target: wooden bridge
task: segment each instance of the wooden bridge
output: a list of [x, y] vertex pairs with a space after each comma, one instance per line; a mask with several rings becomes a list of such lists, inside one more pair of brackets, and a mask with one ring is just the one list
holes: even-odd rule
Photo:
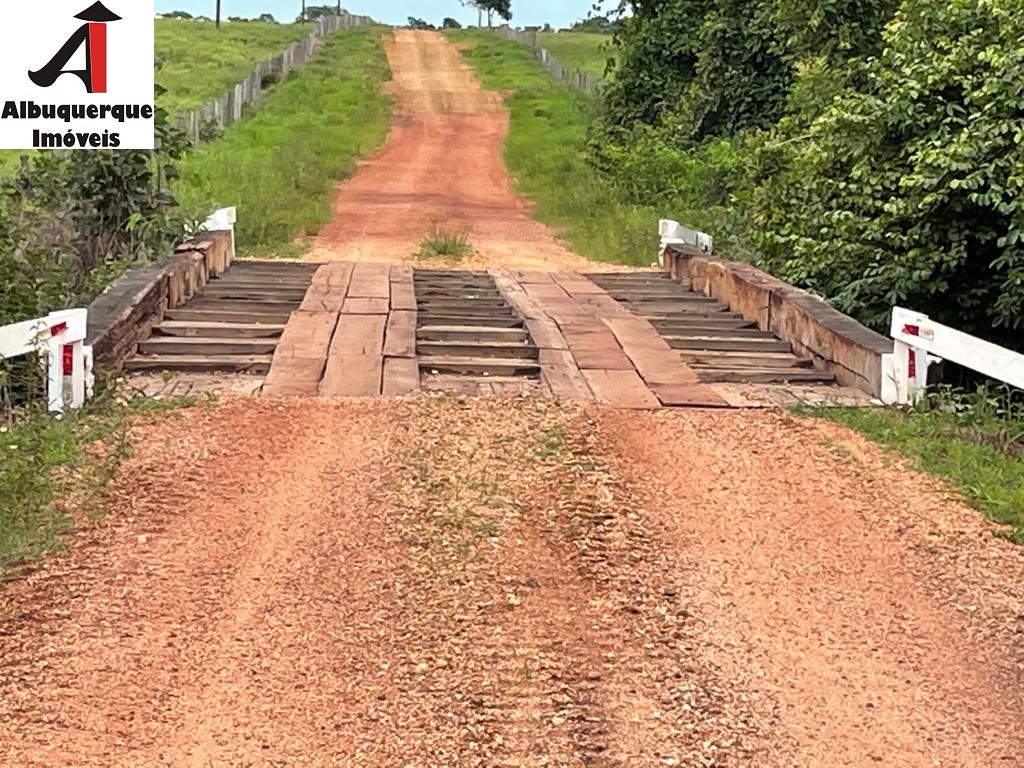
[[719, 298], [695, 290], [690, 280], [675, 278], [667, 271], [640, 270], [584, 274], [495, 270], [483, 271], [418, 269], [406, 264], [332, 262], [326, 264], [238, 261], [214, 275], [183, 304], [167, 309], [125, 363], [131, 373], [176, 371], [186, 383], [190, 375], [222, 372], [261, 378], [264, 396], [394, 396], [434, 390], [469, 395], [514, 393], [595, 401], [620, 408], [719, 407], [774, 404], [791, 399], [867, 401], [866, 394], [837, 384], [835, 371]]

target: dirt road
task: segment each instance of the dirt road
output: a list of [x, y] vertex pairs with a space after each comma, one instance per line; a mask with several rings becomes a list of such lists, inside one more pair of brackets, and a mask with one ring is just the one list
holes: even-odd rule
[[563, 247], [548, 228], [531, 219], [527, 202], [514, 195], [510, 178], [502, 158], [509, 117], [499, 94], [484, 90], [455, 48], [436, 32], [397, 30], [386, 50], [393, 74], [394, 124], [384, 146], [361, 166], [353, 177], [339, 185], [334, 205], [335, 219], [319, 233], [307, 258], [316, 261], [334, 260], [407, 261], [418, 250], [423, 238], [438, 231], [468, 235], [477, 255], [459, 264], [468, 267], [490, 266], [557, 271], [593, 271], [596, 266]]
[[904, 469], [841, 430], [766, 412], [617, 412], [521, 399], [477, 401], [446, 398], [401, 402], [229, 400], [220, 407], [188, 410], [137, 429], [137, 451], [111, 493], [112, 515], [68, 551], [9, 582], [0, 595], [0, 763], [13, 766], [262, 765], [361, 766], [1015, 766], [1024, 764], [1021, 639], [1024, 559], [938, 485]]

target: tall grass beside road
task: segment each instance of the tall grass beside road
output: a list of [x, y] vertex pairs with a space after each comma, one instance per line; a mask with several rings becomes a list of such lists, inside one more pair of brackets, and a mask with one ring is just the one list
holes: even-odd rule
[[550, 52], [558, 62], [564, 66], [577, 69], [602, 79], [607, 71], [609, 59], [613, 57], [614, 52], [612, 35], [575, 32], [551, 32], [538, 34], [540, 44]]
[[251, 117], [228, 128], [222, 137], [199, 148], [184, 160], [178, 190], [185, 209], [197, 213], [223, 206], [239, 206], [238, 243], [246, 255], [283, 255], [294, 250], [291, 243], [298, 237], [315, 234], [330, 217], [334, 184], [354, 171], [357, 160], [382, 142], [390, 125], [390, 102], [381, 89], [391, 76], [383, 48], [384, 29], [377, 27], [362, 27], [334, 33], [302, 71], [294, 72], [267, 94]]
[[516, 183], [518, 192], [536, 204], [534, 216], [555, 229], [577, 253], [593, 260], [647, 266], [657, 257], [657, 221], [669, 212], [623, 202], [621, 194], [597, 174], [586, 160], [584, 148], [593, 98], [554, 81], [539, 64], [528, 47], [485, 31], [460, 30], [447, 33], [450, 40], [459, 46], [466, 61], [472, 66], [485, 88], [505, 93], [510, 116], [510, 128], [504, 156]]

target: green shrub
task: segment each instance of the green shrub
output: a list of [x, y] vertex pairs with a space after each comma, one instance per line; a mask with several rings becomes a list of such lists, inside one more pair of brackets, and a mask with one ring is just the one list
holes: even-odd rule
[[[752, 218], [767, 267], [781, 277], [812, 288], [843, 309], [883, 328], [892, 304], [908, 304], [969, 332], [987, 333], [995, 326], [1009, 329], [1024, 326], [1024, 245], [1019, 238], [1024, 215], [1024, 117], [1020, 107], [1024, 84], [1024, 17], [1016, 0], [956, 0], [938, 5], [924, 0], [906, 0], [885, 33], [883, 54], [859, 66], [854, 79], [861, 86], [843, 91], [798, 137], [783, 133], [764, 143], [759, 154], [760, 183]], [[1019, 335], [1007, 333], [1002, 340], [1020, 342]]]

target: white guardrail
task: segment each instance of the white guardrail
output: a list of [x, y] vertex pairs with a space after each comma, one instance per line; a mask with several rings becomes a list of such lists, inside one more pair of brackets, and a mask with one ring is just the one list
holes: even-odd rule
[[927, 315], [900, 307], [895, 307], [892, 312], [891, 335], [894, 340], [894, 353], [883, 357], [882, 401], [888, 404], [910, 404], [919, 399], [926, 389], [928, 368], [931, 363], [947, 360], [1017, 388], [1024, 388], [1024, 355], [1020, 354], [931, 320]]
[[80, 308], [53, 312], [45, 317], [0, 327], [0, 361], [25, 355], [36, 354], [47, 372], [47, 399], [49, 411], [62, 414], [66, 408], [79, 409], [91, 395], [94, 383], [92, 349], [84, 344], [87, 330], [87, 309]]
[[666, 247], [670, 245], [686, 245], [695, 247], [704, 252], [709, 254], [713, 252], [713, 240], [710, 235], [683, 225], [674, 220], [662, 219], [659, 223], [659, 234], [661, 241], [661, 247], [659, 253], [663, 254]]

